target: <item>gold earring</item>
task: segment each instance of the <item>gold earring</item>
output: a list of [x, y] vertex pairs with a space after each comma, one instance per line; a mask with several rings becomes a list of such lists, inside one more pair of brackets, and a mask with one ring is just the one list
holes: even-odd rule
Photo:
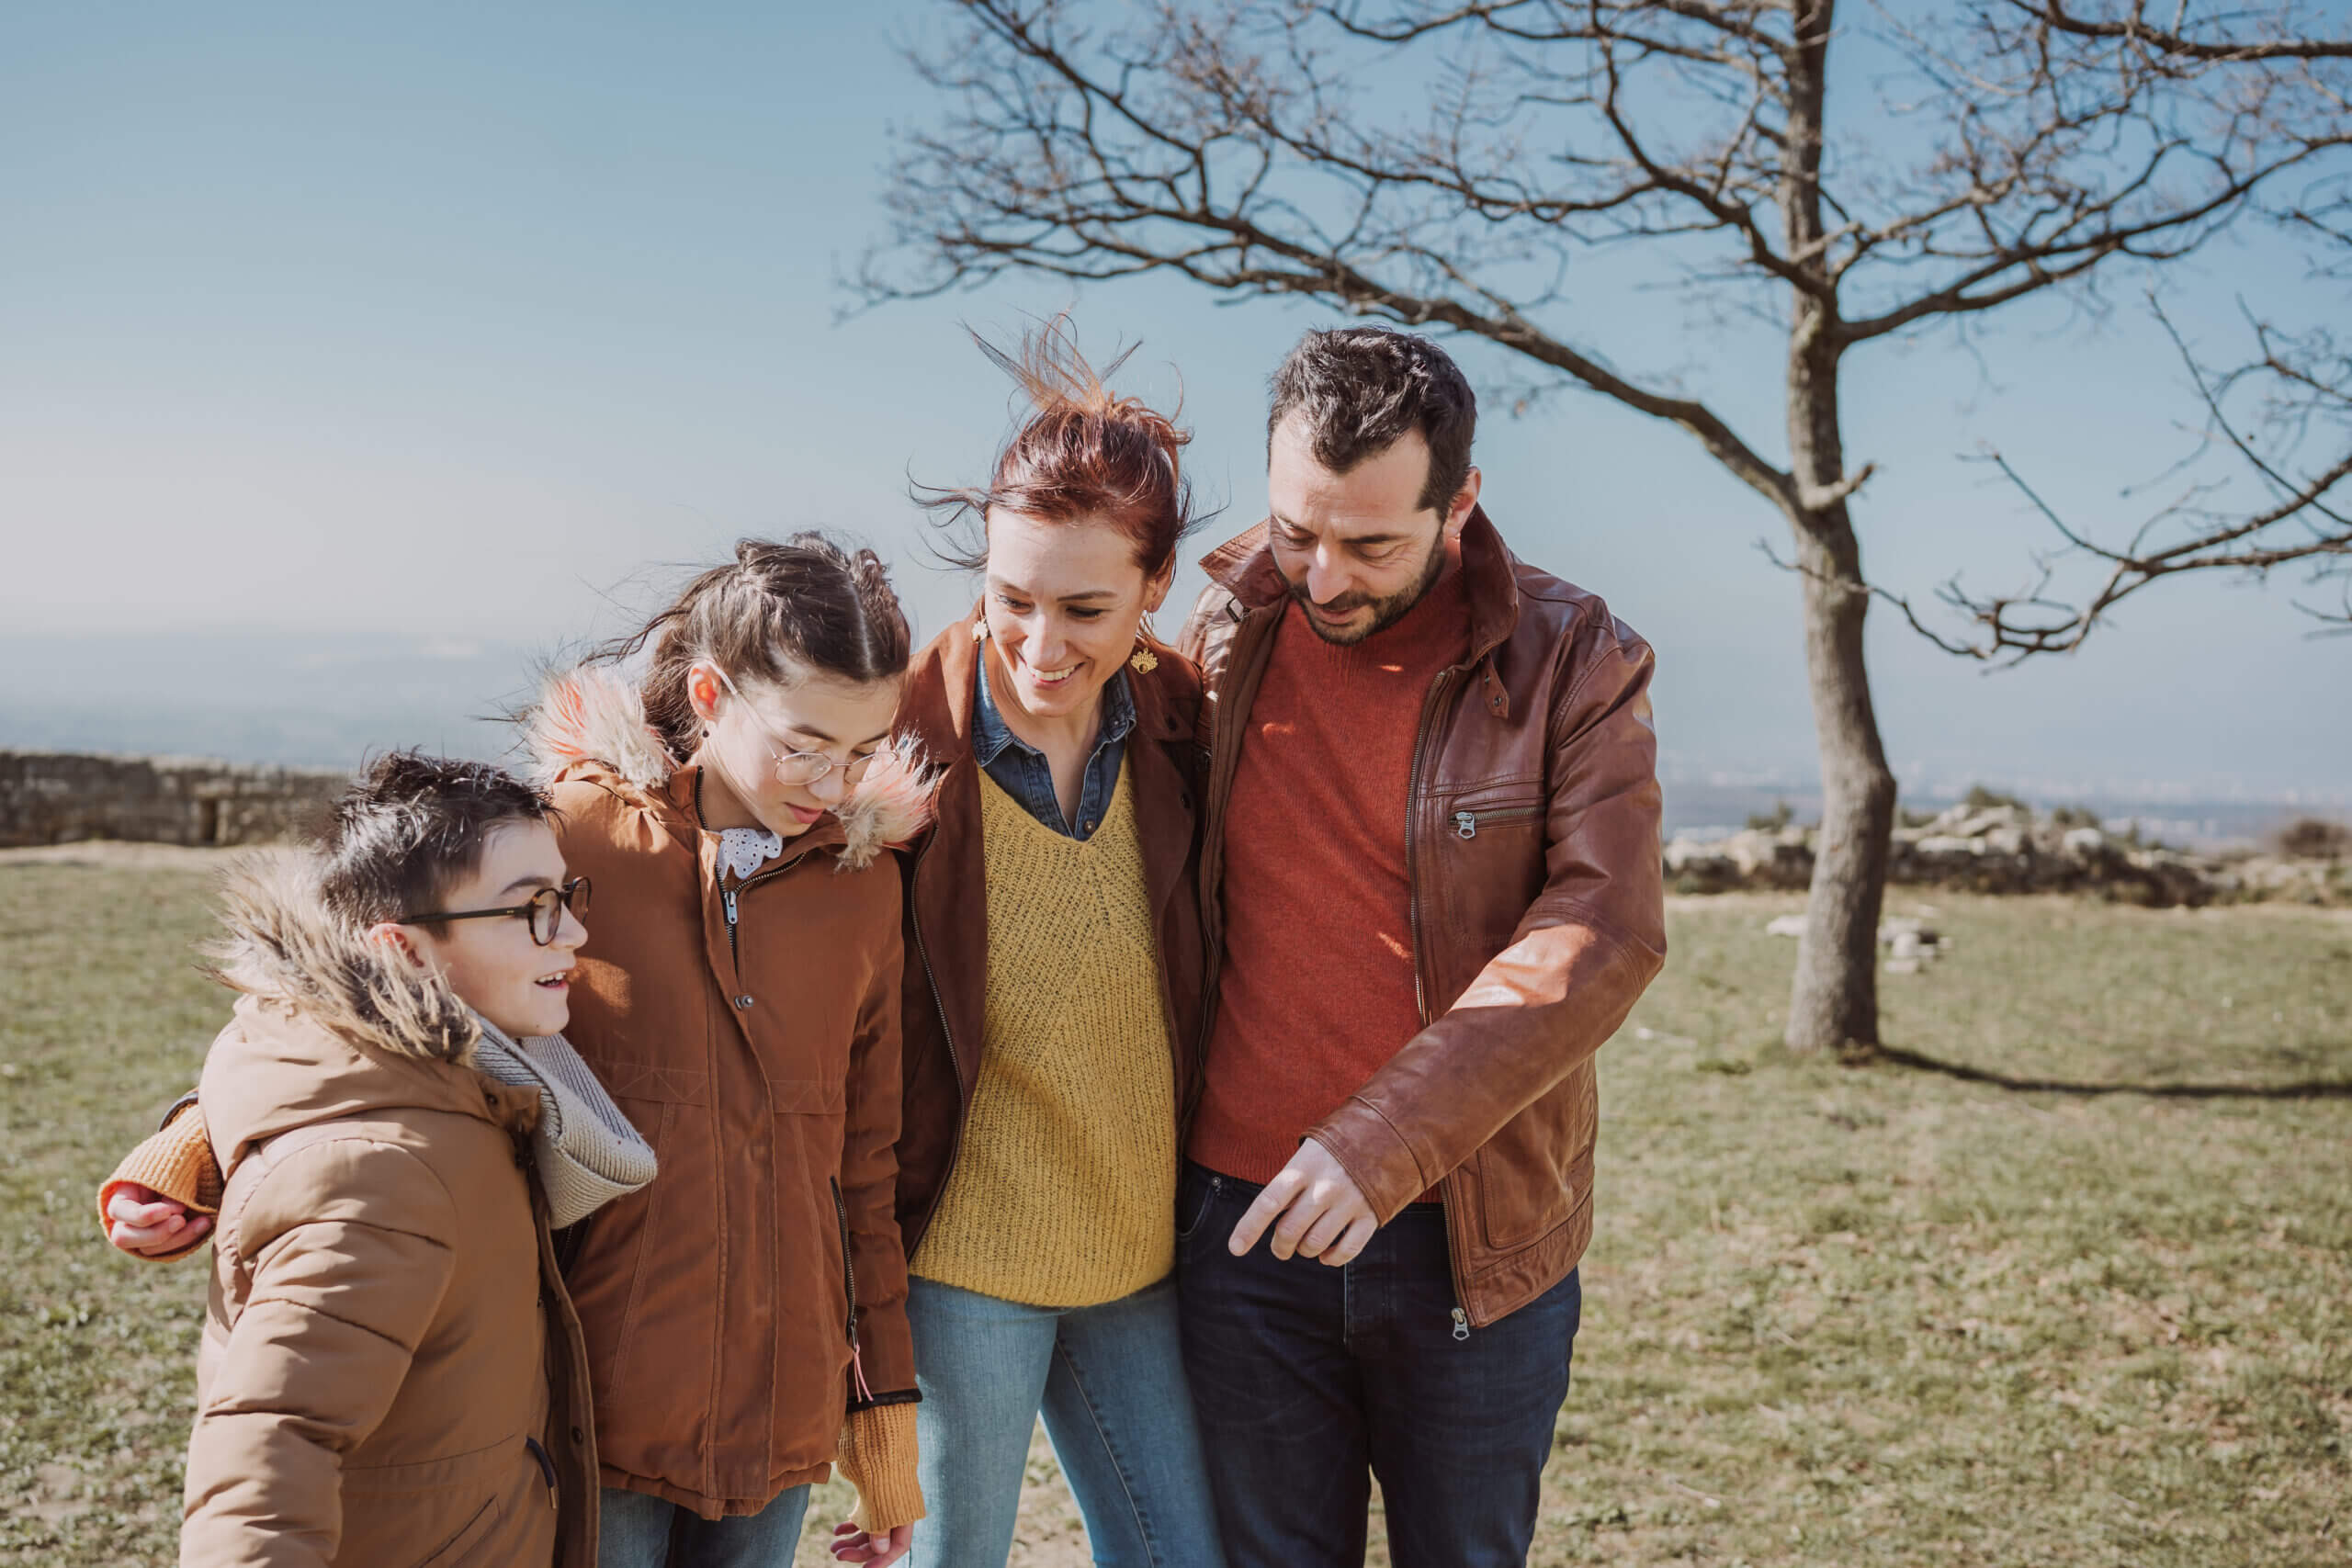
[[1159, 662], [1156, 655], [1139, 637], [1136, 649], [1127, 662], [1130, 668], [1139, 673], [1149, 673], [1157, 669]]

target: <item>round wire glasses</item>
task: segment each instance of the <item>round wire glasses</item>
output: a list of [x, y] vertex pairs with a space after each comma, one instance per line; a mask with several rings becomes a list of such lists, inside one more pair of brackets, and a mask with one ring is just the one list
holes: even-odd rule
[[844, 788], [856, 786], [876, 759], [876, 753], [838, 760], [821, 751], [797, 750], [773, 730], [743, 697], [726, 672], [714, 663], [711, 667], [729, 693], [741, 702], [746, 715], [769, 743], [777, 782], [791, 787], [805, 787], [817, 783], [837, 768], [842, 771]]

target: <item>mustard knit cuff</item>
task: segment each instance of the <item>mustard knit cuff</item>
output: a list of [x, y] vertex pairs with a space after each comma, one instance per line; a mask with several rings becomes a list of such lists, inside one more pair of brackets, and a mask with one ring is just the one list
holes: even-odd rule
[[[110, 1228], [106, 1208], [114, 1188], [124, 1183], [137, 1184], [180, 1203], [193, 1213], [217, 1214], [222, 1192], [222, 1180], [203, 1118], [191, 1100], [161, 1130], [132, 1149], [99, 1189], [96, 1206], [102, 1233]], [[174, 1259], [194, 1249], [203, 1239], [198, 1236], [173, 1253], [141, 1255], [152, 1260]]]
[[879, 1534], [924, 1517], [926, 1509], [917, 1475], [917, 1408], [911, 1402], [870, 1406], [853, 1412], [847, 1417], [840, 1438], [837, 1465], [842, 1477], [857, 1489], [860, 1501], [852, 1521], [865, 1531]]

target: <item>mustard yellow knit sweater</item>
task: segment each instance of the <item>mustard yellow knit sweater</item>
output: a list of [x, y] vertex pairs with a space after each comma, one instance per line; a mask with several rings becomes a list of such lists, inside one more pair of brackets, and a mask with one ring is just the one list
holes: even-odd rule
[[1125, 768], [1095, 834], [1082, 842], [1044, 827], [982, 771], [980, 777], [989, 948], [982, 1059], [956, 1167], [910, 1267], [924, 1279], [1040, 1307], [1080, 1307], [1113, 1301], [1161, 1280], [1173, 1269], [1176, 1106], [1168, 1024], [1160, 992], [1150, 909]]

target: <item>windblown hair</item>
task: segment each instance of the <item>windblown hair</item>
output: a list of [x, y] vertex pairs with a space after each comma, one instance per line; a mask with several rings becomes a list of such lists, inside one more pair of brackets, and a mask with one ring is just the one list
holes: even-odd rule
[[1098, 373], [1077, 350], [1063, 315], [1023, 335], [1016, 352], [1008, 352], [973, 333], [980, 352], [1014, 379], [1033, 411], [999, 452], [989, 485], [958, 489], [916, 488], [917, 502], [933, 511], [946, 541], [938, 551], [950, 563], [977, 571], [987, 565], [987, 513], [999, 508], [1051, 524], [1109, 525], [1130, 540], [1136, 563], [1150, 579], [1170, 567], [1180, 540], [1202, 520], [1193, 513], [1191, 487], [1179, 460], [1191, 434], [1136, 398], [1117, 396], [1105, 384], [1135, 351], [1131, 346]]
[[1476, 419], [1476, 396], [1454, 360], [1427, 338], [1384, 327], [1356, 326], [1307, 332], [1272, 376], [1268, 437], [1295, 411], [1306, 417], [1315, 458], [1337, 475], [1388, 449], [1409, 430], [1419, 429], [1429, 447], [1430, 467], [1418, 503], [1442, 514], [1467, 480]]
[[450, 888], [478, 869], [490, 834], [504, 825], [555, 820], [555, 807], [541, 790], [491, 764], [399, 750], [377, 758], [336, 804], [321, 844], [317, 897], [330, 913], [359, 929], [432, 909]]
[[646, 721], [673, 755], [684, 759], [695, 750], [700, 728], [688, 694], [688, 673], [696, 661], [708, 660], [739, 684], [762, 680], [791, 688], [815, 674], [862, 686], [902, 675], [911, 657], [911, 630], [880, 558], [870, 548], [852, 551], [820, 532], [802, 532], [781, 542], [748, 538], [737, 541], [734, 561], [702, 571], [669, 605], [636, 632], [594, 649], [586, 663], [619, 663], [652, 648], [640, 682]]

